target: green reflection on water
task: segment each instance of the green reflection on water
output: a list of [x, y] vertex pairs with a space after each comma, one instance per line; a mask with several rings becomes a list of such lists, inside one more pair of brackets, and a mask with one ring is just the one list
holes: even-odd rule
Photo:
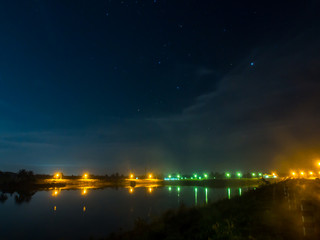
[[195, 204], [196, 206], [198, 201], [197, 200], [198, 189], [195, 187], [194, 191], [195, 189]]
[[231, 199], [231, 189], [229, 188], [227, 189], [228, 195], [228, 199]]
[[205, 199], [207, 205], [208, 202], [208, 188], [205, 188]]

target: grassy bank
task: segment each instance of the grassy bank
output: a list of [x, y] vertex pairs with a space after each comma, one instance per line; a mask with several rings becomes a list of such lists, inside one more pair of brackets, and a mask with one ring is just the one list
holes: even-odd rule
[[[315, 192], [319, 191], [320, 185], [317, 181], [297, 180], [290, 180], [281, 183], [266, 185], [254, 190], [247, 192], [243, 196], [221, 201], [201, 207], [187, 208], [183, 206], [176, 210], [171, 210], [166, 212], [161, 216], [148, 223], [140, 219], [136, 220], [134, 229], [130, 231], [110, 235], [107, 239], [111, 240], [130, 239], [136, 240], [153, 239], [242, 239], [291, 239], [319, 239], [318, 227], [320, 222], [319, 216], [319, 196]], [[306, 223], [301, 206], [306, 203], [313, 207], [313, 211], [309, 213], [309, 223]]]

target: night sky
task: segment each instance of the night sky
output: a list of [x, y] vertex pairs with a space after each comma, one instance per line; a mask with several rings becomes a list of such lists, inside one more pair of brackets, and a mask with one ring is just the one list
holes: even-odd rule
[[70, 174], [78, 174], [85, 170], [99, 174], [117, 172], [127, 173], [131, 170], [142, 173], [147, 169], [157, 172], [179, 172], [239, 170], [286, 170], [293, 167], [311, 167], [320, 155], [320, 6], [319, 0], [279, 1], [150, 0], [68, 1], [13, 1], [1, 1], [0, 8], [0, 171], [15, 171], [24, 168], [43, 173], [50, 173], [57, 170]]

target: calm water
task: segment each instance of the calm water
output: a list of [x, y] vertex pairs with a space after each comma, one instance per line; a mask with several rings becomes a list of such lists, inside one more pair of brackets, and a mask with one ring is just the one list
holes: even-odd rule
[[13, 196], [8, 195], [8, 199], [0, 205], [1, 219], [0, 217], [1, 239], [87, 239], [92, 236], [97, 237], [107, 236], [111, 232], [117, 231], [121, 228], [128, 229], [132, 227], [135, 219], [139, 217], [144, 219], [149, 220], [158, 215], [171, 208], [178, 208], [182, 202], [188, 206], [201, 205], [221, 199], [230, 197], [242, 194], [247, 188], [226, 189], [222, 188], [216, 189], [210, 188], [183, 186], [183, 187], [171, 186], [173, 187], [143, 188], [134, 188], [136, 189], [124, 188], [114, 189], [110, 188], [93, 190], [91, 189], [41, 191], [34, 194], [29, 202], [17, 203], [15, 198], [16, 192]]

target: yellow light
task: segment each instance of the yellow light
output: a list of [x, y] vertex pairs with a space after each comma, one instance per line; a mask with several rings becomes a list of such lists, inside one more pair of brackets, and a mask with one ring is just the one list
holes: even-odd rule
[[84, 206], [83, 208], [83, 212], [85, 212], [86, 211], [86, 207]]
[[313, 175], [313, 172], [311, 171], [308, 173], [311, 175]]
[[320, 162], [318, 162], [318, 166], [320, 166]]
[[60, 173], [56, 173], [54, 176], [54, 178], [58, 179], [62, 177], [62, 175]]
[[273, 173], [271, 174], [274, 176], [277, 174]]
[[294, 172], [292, 172], [292, 175], [295, 176], [297, 174]]
[[148, 190], [150, 194], [151, 192], [152, 194], [152, 190], [153, 190], [150, 186]]
[[304, 172], [300, 172], [301, 175], [304, 175]]
[[133, 193], [134, 191], [133, 187], [132, 189], [131, 187], [129, 190], [129, 193]]
[[56, 206], [54, 206], [54, 211], [56, 211]]
[[52, 196], [55, 197], [59, 195], [60, 191], [60, 189], [54, 189], [52, 193]]
[[81, 195], [86, 195], [88, 193], [87, 188], [84, 188], [81, 193]]
[[130, 175], [131, 180], [134, 176], [133, 174], [130, 174]]
[[88, 178], [88, 174], [86, 172], [83, 176], [84, 179], [87, 179]]
[[152, 174], [149, 174], [149, 178], [151, 179], [152, 178]]

